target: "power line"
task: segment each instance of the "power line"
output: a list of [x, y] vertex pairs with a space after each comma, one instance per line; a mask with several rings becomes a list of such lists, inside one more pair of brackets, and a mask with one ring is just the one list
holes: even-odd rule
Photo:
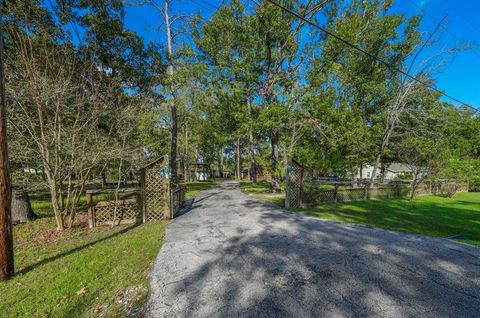
[[[423, 8], [414, 0], [410, 0], [411, 3], [415, 6], [421, 11], [422, 11], [423, 15], [429, 19], [433, 22], [436, 22], [430, 15], [426, 14], [424, 8]], [[450, 31], [448, 27], [444, 29], [451, 37], [461, 43], [462, 42], [466, 42], [455, 35], [455, 34]], [[480, 53], [476, 50], [478, 49], [472, 49], [471, 52], [473, 52], [480, 60]]]
[[218, 11], [220, 8], [216, 6], [205, 0], [199, 0], [202, 2], [206, 4], [214, 9]]
[[267, 1], [288, 13], [303, 21], [320, 30], [341, 42], [377, 61], [391, 69], [399, 73], [400, 73], [414, 81], [421, 84], [430, 89], [437, 92], [446, 97], [456, 102], [472, 109], [476, 112], [480, 111], [479, 110], [468, 104], [448, 94], [425, 82], [413, 76], [390, 64], [377, 56], [350, 42], [346, 40], [334, 33], [324, 28], [312, 21], [304, 17], [280, 4], [275, 1], [271, 0], [267, 0]]
[[202, 8], [211, 13], [215, 12], [212, 9], [208, 8], [200, 3], [195, 1], [196, 0], [187, 0], [189, 1], [197, 6]]
[[440, 22], [439, 22], [434, 30], [428, 37], [426, 41], [425, 41], [417, 52], [415, 56], [414, 56], [409, 68], [406, 73], [410, 73], [411, 68], [412, 68], [415, 61], [421, 52], [423, 50], [433, 37], [435, 33], [439, 30], [442, 24], [445, 20], [447, 17], [447, 15], [444, 15]]
[[472, 21], [463, 14], [461, 10], [457, 9], [449, 0], [445, 0], [445, 2], [446, 2], [457, 12], [459, 16], [469, 24], [471, 25], [473, 29], [475, 29], [479, 34], [480, 32], [480, 28], [475, 25]]

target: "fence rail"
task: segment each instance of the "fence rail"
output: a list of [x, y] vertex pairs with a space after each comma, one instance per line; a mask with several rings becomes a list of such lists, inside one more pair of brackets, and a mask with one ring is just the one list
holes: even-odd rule
[[[378, 199], [403, 198], [408, 197], [411, 189], [408, 183], [393, 183], [387, 184], [379, 184], [372, 187], [368, 184], [364, 184], [359, 187], [346, 188], [342, 188], [338, 185], [334, 185], [334, 189], [320, 189], [318, 183], [304, 185], [301, 192], [301, 204], [309, 206], [324, 203], [345, 202]], [[446, 195], [451, 191], [460, 192], [468, 192], [468, 183], [459, 183], [450, 181], [448, 182], [427, 182], [419, 185], [415, 191], [416, 195], [427, 195], [431, 194]]]
[[[312, 177], [312, 173], [307, 173], [306, 169], [296, 160], [290, 159], [287, 166], [286, 173], [286, 182], [285, 205], [288, 208], [297, 208], [305, 206], [312, 206], [323, 203], [343, 202], [356, 201], [375, 199], [383, 199], [408, 197], [411, 192], [413, 181], [404, 181], [400, 180], [387, 183], [376, 180], [372, 182], [369, 180], [354, 180]], [[415, 186], [414, 195], [420, 195], [437, 194], [450, 196], [457, 192], [469, 192], [469, 183], [455, 180], [429, 180]]]
[[[140, 217], [140, 207], [138, 201], [139, 190], [135, 188], [130, 188], [128, 189], [117, 189], [94, 190], [88, 190], [87, 195], [88, 217], [89, 227], [93, 227], [101, 225], [107, 225], [130, 224], [138, 222]], [[95, 200], [95, 196], [100, 197], [97, 202]]]
[[172, 189], [171, 194], [171, 210], [172, 216], [171, 216], [173, 219], [180, 210], [184, 204], [185, 200], [186, 186], [181, 184], [178, 185]]
[[172, 183], [169, 177], [168, 170], [168, 156], [163, 156], [140, 169], [140, 189], [110, 189], [88, 190], [87, 195], [88, 213], [89, 227], [108, 224], [115, 225], [121, 224], [146, 222], [156, 220], [174, 218], [183, 205], [185, 200], [186, 186]]

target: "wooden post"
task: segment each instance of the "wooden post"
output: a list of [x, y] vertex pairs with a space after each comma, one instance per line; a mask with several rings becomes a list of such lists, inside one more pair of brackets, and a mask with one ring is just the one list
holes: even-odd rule
[[141, 207], [142, 219], [142, 223], [145, 223], [146, 221], [146, 215], [147, 211], [146, 199], [147, 199], [145, 191], [145, 181], [146, 183], [145, 177], [146, 179], [145, 172], [146, 168], [142, 168], [140, 172], [140, 197]]
[[290, 190], [291, 192], [290, 183], [290, 175], [291, 169], [290, 167], [291, 163], [290, 163], [288, 164], [287, 165], [286, 170], [285, 189], [285, 208], [290, 208]]
[[302, 208], [302, 195], [304, 176], [304, 172], [303, 168], [301, 168], [300, 179], [299, 190], [298, 199], [299, 203], [299, 208]]
[[0, 281], [8, 279], [14, 275], [14, 262], [13, 239], [12, 225], [11, 204], [11, 185], [7, 145], [7, 127], [6, 122], [7, 118], [4, 73], [3, 48], [3, 29], [1, 23], [3, 13], [0, 10]]
[[235, 163], [236, 165], [236, 180], [240, 180], [242, 179], [241, 162], [240, 164], [241, 159], [240, 148], [240, 138], [237, 138], [236, 143]]
[[168, 191], [169, 195], [170, 215], [170, 219], [173, 219], [174, 217], [174, 201], [173, 196], [174, 194], [172, 188], [173, 188], [172, 185], [173, 185], [172, 182], [169, 182], [169, 187]]
[[369, 184], [367, 183], [365, 183], [364, 188], [364, 200], [368, 200], [368, 198]]
[[338, 184], [335, 184], [334, 189], [334, 202], [338, 202]]
[[88, 220], [89, 228], [93, 228], [95, 225], [94, 215], [93, 198], [93, 194], [91, 193], [87, 193], [87, 197], [88, 213]]

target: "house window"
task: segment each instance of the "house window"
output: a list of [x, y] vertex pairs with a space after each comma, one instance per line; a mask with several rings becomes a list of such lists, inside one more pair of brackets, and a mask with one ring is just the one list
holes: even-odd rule
[[367, 172], [366, 174], [367, 178], [370, 178], [371, 174], [370, 176], [370, 172]]

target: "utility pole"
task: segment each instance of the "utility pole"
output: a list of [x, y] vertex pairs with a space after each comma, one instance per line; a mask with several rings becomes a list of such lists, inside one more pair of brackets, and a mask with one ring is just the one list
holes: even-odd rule
[[9, 172], [9, 167], [7, 145], [6, 120], [7, 113], [6, 110], [4, 70], [4, 50], [3, 41], [2, 14], [1, 0], [0, 3], [0, 282], [13, 276], [14, 271], [13, 241], [11, 207], [11, 184]]

